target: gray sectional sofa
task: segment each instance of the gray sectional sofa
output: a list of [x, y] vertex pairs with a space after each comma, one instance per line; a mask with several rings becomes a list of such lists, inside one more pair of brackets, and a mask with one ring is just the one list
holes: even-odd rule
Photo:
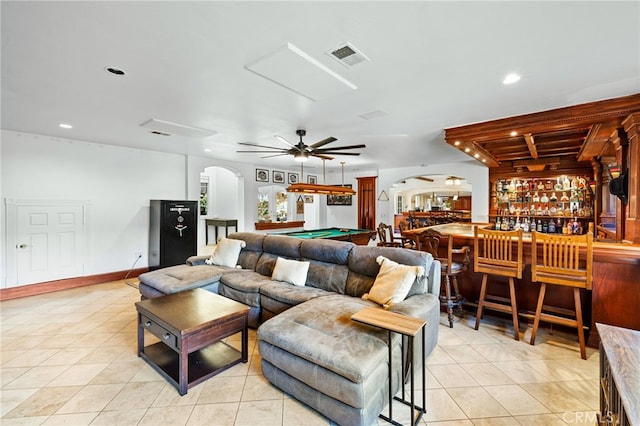
[[[264, 376], [274, 385], [341, 425], [369, 425], [374, 423], [388, 401], [388, 352], [386, 331], [352, 321], [350, 316], [367, 306], [382, 306], [361, 297], [371, 289], [380, 268], [376, 260], [380, 255], [403, 265], [422, 266], [427, 274], [415, 279], [406, 298], [390, 306], [388, 310], [426, 320], [426, 355], [430, 354], [437, 342], [439, 317], [440, 265], [429, 253], [398, 248], [357, 246], [351, 243], [329, 240], [310, 240], [281, 236], [246, 233], [233, 233], [228, 238], [244, 241], [246, 245], [240, 252], [237, 263], [243, 269], [204, 264], [206, 257], [191, 257], [186, 264], [149, 272], [140, 276], [140, 291], [143, 298], [150, 298], [198, 287], [204, 288], [250, 306], [250, 326], [258, 328], [258, 342]], [[310, 262], [305, 285], [299, 286], [270, 279], [278, 257]], [[393, 374], [394, 394], [399, 389], [401, 376], [401, 336], [391, 334], [395, 369]], [[418, 355], [415, 367], [420, 368], [422, 361]]]

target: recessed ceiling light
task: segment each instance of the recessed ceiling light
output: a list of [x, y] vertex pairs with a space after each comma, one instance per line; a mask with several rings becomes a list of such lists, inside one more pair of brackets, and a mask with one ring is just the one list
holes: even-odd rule
[[485, 163], [486, 163], [486, 159], [482, 159], [482, 162]]
[[470, 152], [471, 149], [467, 147], [468, 148], [463, 149], [465, 150], [463, 151], [467, 153]]
[[65, 123], [60, 123], [59, 126], [61, 128], [67, 129], [71, 129], [73, 126], [69, 124]]
[[459, 146], [461, 142], [459, 141], [455, 141], [454, 144], [455, 146]]
[[476, 157], [476, 159], [480, 157], [480, 156], [477, 152], [474, 156], [475, 159]]
[[105, 67], [105, 71], [109, 73], [114, 75], [121, 76], [125, 75], [125, 71], [121, 69], [114, 67]]
[[503, 80], [502, 83], [506, 85], [512, 84], [520, 80], [520, 75], [514, 73], [510, 73], [512, 74], [508, 74]]
[[517, 136], [518, 134], [518, 132], [516, 131], [512, 131], [510, 134], [510, 136]]
[[208, 148], [204, 149], [204, 152], [211, 152], [212, 150]]

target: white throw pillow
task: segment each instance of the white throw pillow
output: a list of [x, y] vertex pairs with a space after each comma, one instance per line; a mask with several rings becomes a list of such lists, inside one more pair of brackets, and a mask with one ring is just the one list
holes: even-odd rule
[[366, 300], [370, 300], [381, 305], [386, 309], [395, 303], [399, 303], [406, 298], [416, 277], [421, 276], [425, 274], [425, 269], [421, 266], [411, 266], [399, 264], [383, 256], [378, 256], [375, 261], [381, 266], [373, 285], [369, 292], [361, 297]]
[[246, 247], [245, 241], [225, 238], [220, 238], [216, 247], [211, 257], [205, 261], [208, 264], [220, 266], [236, 267], [239, 255], [242, 248]]
[[303, 286], [305, 285], [310, 262], [292, 260], [284, 258], [278, 257], [272, 275], [271, 279], [290, 283], [297, 286]]

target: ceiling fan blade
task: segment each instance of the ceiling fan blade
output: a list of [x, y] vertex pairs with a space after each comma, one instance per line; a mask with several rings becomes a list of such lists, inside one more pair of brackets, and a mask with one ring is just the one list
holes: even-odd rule
[[282, 142], [283, 142], [293, 148], [298, 149], [297, 145], [293, 144], [287, 140], [283, 137], [278, 135], [275, 135], [274, 137]]
[[434, 182], [434, 179], [429, 178], [421, 176], [416, 176], [418, 177], [414, 177], [416, 178], [414, 179], [421, 180], [428, 182]]
[[[252, 151], [244, 150], [238, 150], [237, 153], [268, 153], [273, 154], [274, 152], [275, 151], [266, 151], [256, 150]], [[275, 152], [281, 152], [283, 154], [281, 155], [289, 154], [287, 150], [280, 150]]]
[[326, 154], [335, 155], [343, 155], [358, 156], [361, 154], [359, 153], [341, 152], [324, 151], [320, 153], [323, 154], [328, 155]]
[[333, 160], [334, 158], [323, 154], [319, 154], [311, 152], [310, 155], [316, 157], [326, 160]]
[[325, 145], [332, 142], [336, 141], [337, 139], [333, 137], [329, 137], [327, 138], [317, 142], [312, 145], [308, 146], [313, 149], [314, 149]]
[[328, 151], [326, 150], [332, 151], [346, 149], [355, 149], [366, 148], [366, 145], [362, 144], [358, 144], [360, 145], [356, 145], [342, 146], [326, 148], [318, 150], [314, 150], [315, 152], [319, 152]]
[[281, 156], [290, 155], [289, 153], [284, 153], [282, 154], [278, 154], [265, 156], [259, 157], [262, 158], [269, 158]]
[[262, 145], [246, 142], [241, 142], [237, 143], [240, 145], [244, 145], [248, 146], [265, 148], [277, 150], [283, 150], [283, 148], [279, 148], [275, 147]]

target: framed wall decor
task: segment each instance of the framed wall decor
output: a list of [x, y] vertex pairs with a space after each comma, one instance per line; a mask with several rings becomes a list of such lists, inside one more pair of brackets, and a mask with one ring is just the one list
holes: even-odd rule
[[317, 176], [312, 175], [308, 175], [307, 178], [307, 183], [310, 184], [317, 184]]
[[304, 198], [304, 202], [307, 203], [313, 203], [314, 201], [314, 197], [311, 195], [305, 195]]
[[[348, 205], [348, 206], [352, 205], [352, 196], [350, 195], [327, 195], [327, 205], [344, 205], [344, 206]], [[346, 184], [342, 185], [337, 185], [335, 186], [340, 186], [347, 187], [351, 188], [353, 186], [350, 184]]]
[[273, 171], [272, 174], [272, 179], [273, 183], [284, 183], [285, 181], [285, 175], [283, 171]]
[[256, 181], [261, 182], [268, 182], [269, 180], [269, 174], [268, 170], [264, 169], [256, 169]]
[[299, 182], [299, 175], [296, 173], [288, 173], [288, 184], [295, 184]]

